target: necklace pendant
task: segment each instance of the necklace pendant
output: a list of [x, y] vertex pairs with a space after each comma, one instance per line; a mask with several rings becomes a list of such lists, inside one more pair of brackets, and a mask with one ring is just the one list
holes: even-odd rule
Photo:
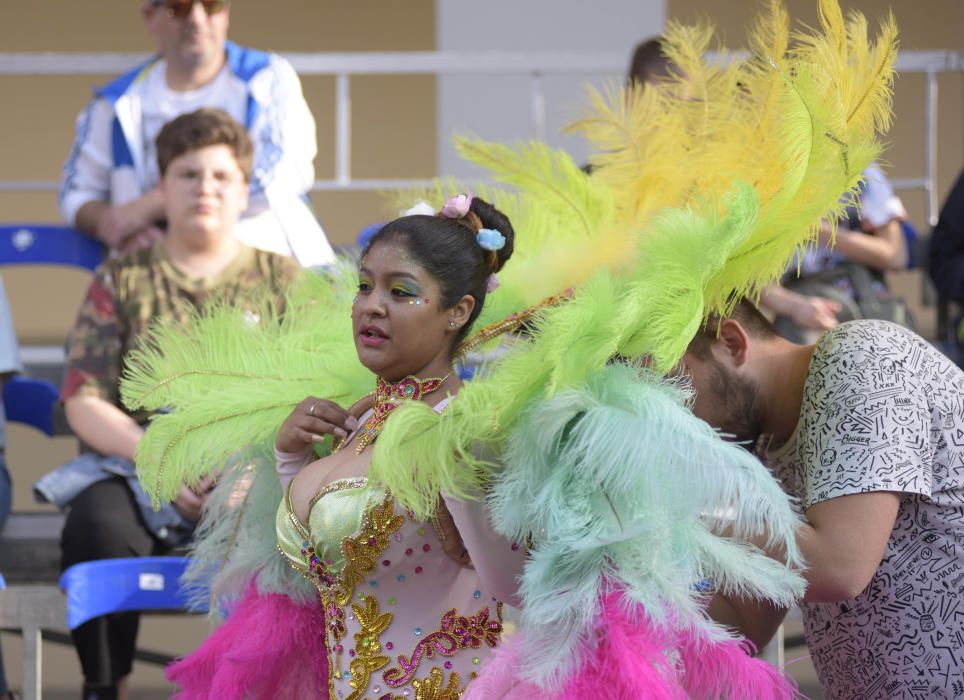
[[380, 378], [376, 380], [375, 401], [372, 415], [361, 429], [356, 448], [356, 454], [359, 454], [378, 437], [389, 414], [403, 402], [419, 400], [441, 387], [451, 374], [444, 377], [435, 377], [423, 380], [410, 375], [396, 383], [392, 384]]

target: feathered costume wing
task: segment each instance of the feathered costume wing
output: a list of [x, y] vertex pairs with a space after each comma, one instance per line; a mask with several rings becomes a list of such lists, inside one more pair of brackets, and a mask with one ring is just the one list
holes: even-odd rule
[[[786, 605], [803, 591], [793, 533], [797, 520], [786, 497], [762, 466], [740, 448], [726, 443], [688, 412], [688, 389], [663, 375], [675, 367], [703, 320], [778, 277], [799, 247], [814, 239], [822, 216], [833, 217], [879, 150], [875, 135], [888, 124], [896, 29], [889, 18], [872, 45], [862, 16], [843, 17], [835, 0], [821, 0], [821, 30], [791, 34], [786, 14], [775, 1], [750, 36], [750, 59], [710, 65], [703, 58], [713, 32], [673, 24], [666, 33], [667, 54], [680, 72], [661, 89], [593, 94], [591, 113], [577, 125], [593, 146], [594, 174], [586, 175], [564, 154], [537, 143], [513, 147], [460, 139], [461, 155], [489, 169], [498, 184], [479, 192], [509, 215], [517, 232], [516, 251], [482, 313], [482, 324], [524, 314], [530, 335], [464, 387], [442, 415], [417, 402], [395, 410], [375, 445], [369, 479], [388, 485], [399, 502], [424, 519], [434, 514], [440, 490], [463, 499], [488, 492], [493, 522], [503, 534], [532, 543], [521, 586], [524, 602], [521, 633], [468, 690], [468, 697], [583, 697], [600, 682], [607, 697], [786, 697], [792, 693], [779, 677], [746, 657], [726, 632], [706, 619], [699, 582]], [[282, 420], [306, 394], [328, 396], [346, 405], [371, 388], [373, 377], [357, 363], [348, 323], [355, 278], [349, 269], [320, 278], [308, 277], [290, 293], [283, 316], [266, 311], [256, 321], [219, 306], [186, 329], [158, 329], [153, 346], [138, 355], [122, 387], [128, 406], [173, 409], [153, 421], [138, 450], [138, 470], [148, 490], [164, 501], [222, 464], [255, 484], [240, 508], [236, 489], [218, 487], [214, 517], [198, 547], [197, 579], [216, 571], [214, 592], [239, 595], [246, 570], [259, 567], [259, 589], [305, 591], [277, 565], [271, 522], [251, 500], [277, 505], [280, 494], [261, 466]], [[774, 562], [739, 538], [764, 533], [788, 551], [787, 567]], [[438, 202], [457, 188], [441, 182], [420, 196]], [[610, 363], [616, 356], [645, 359], [646, 367]], [[714, 535], [724, 516], [735, 538]], [[241, 537], [251, 537], [250, 554], [241, 553]]]

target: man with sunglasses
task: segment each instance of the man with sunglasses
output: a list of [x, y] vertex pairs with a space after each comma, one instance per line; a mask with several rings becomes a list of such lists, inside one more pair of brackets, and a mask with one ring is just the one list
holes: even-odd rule
[[102, 241], [112, 249], [128, 251], [148, 246], [162, 235], [165, 227], [153, 141], [163, 125], [176, 117], [203, 107], [220, 107], [248, 129], [256, 148], [248, 209], [238, 227], [238, 239], [254, 247], [292, 256], [304, 267], [333, 263], [334, 254], [308, 203], [308, 192], [314, 180], [313, 160], [317, 152], [314, 121], [302, 93], [300, 82], [290, 63], [277, 55], [239, 46], [227, 40], [231, 6], [227, 0], [146, 0], [141, 8], [145, 24], [156, 41], [158, 52], [148, 61], [100, 89], [78, 118], [76, 139], [64, 168], [60, 196], [60, 209], [67, 222]]

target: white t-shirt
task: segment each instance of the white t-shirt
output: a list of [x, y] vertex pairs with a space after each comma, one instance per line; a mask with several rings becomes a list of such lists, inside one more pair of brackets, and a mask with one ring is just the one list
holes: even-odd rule
[[156, 144], [156, 137], [165, 124], [177, 117], [204, 107], [218, 106], [244, 126], [247, 97], [245, 85], [239, 81], [231, 80], [231, 74], [227, 63], [212, 82], [196, 90], [181, 92], [170, 89], [166, 83], [166, 60], [160, 59], [144, 78], [146, 83], [142, 101], [142, 132], [145, 174], [145, 191], [152, 189], [159, 183]]
[[826, 333], [819, 342], [808, 373], [799, 423], [787, 444], [763, 456], [787, 491], [800, 499], [802, 509], [844, 495], [878, 491], [902, 493], [898, 515], [881, 564], [867, 588], [855, 598], [844, 602], [803, 604], [805, 630], [811, 656], [827, 698], [842, 700], [861, 698], [964, 698], [964, 515], [964, 373], [919, 336], [899, 326], [883, 321], [866, 320], [846, 323]]

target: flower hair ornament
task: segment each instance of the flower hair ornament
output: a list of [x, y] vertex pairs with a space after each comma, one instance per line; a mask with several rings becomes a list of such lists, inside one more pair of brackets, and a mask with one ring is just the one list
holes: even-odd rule
[[400, 213], [400, 216], [424, 215], [429, 216], [435, 216], [436, 214], [434, 207], [424, 200], [419, 200], [414, 205]]
[[481, 248], [487, 251], [493, 252], [501, 250], [506, 245], [506, 239], [502, 233], [496, 229], [481, 228], [476, 235], [476, 241]]
[[469, 213], [473, 198], [472, 194], [460, 193], [449, 198], [438, 213], [441, 217], [454, 219], [464, 217]]

